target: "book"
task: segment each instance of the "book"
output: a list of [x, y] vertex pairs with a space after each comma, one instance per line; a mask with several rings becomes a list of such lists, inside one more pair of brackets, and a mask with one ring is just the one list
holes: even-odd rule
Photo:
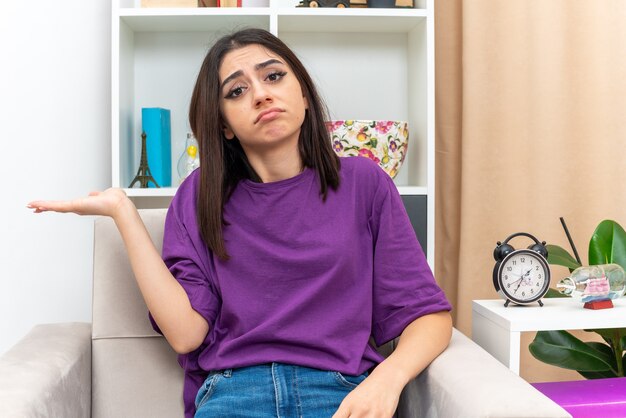
[[217, 6], [220, 7], [242, 7], [242, 0], [217, 0]]
[[190, 7], [198, 7], [198, 0], [141, 0], [141, 7], [148, 8], [173, 7], [171, 8]]
[[[171, 135], [170, 110], [161, 108], [142, 108], [142, 130], [147, 134], [146, 143], [146, 148], [148, 164], [152, 175], [160, 187], [171, 187]], [[156, 187], [150, 183], [149, 187]]]

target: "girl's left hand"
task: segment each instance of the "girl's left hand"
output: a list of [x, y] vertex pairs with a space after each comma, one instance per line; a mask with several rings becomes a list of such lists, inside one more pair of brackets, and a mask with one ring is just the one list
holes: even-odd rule
[[344, 399], [339, 408], [332, 418], [391, 418], [396, 410], [401, 392], [407, 384], [427, 367], [446, 347], [449, 343], [452, 331], [452, 320], [448, 311], [442, 311], [419, 317], [407, 326], [401, 334], [398, 344], [393, 353], [378, 365], [366, 379], [349, 394]]
[[345, 397], [338, 410], [331, 418], [391, 418], [395, 412], [398, 404], [402, 387], [398, 390], [397, 386], [388, 380], [386, 380], [384, 375], [377, 375], [375, 371], [369, 376], [350, 393]]

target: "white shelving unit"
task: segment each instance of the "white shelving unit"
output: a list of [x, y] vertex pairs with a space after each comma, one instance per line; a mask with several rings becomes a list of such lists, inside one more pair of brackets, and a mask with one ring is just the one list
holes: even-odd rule
[[516, 374], [520, 373], [521, 333], [533, 331], [594, 329], [619, 328], [626, 326], [626, 319], [623, 314], [626, 304], [626, 299], [622, 298], [613, 300], [614, 308], [610, 309], [592, 310], [583, 308], [583, 303], [570, 298], [544, 298], [542, 308], [536, 303], [525, 306], [510, 305], [504, 308], [504, 300], [473, 300], [472, 305], [472, 339]]
[[[267, 7], [235, 8], [141, 8], [139, 0], [113, 0], [112, 15], [112, 186], [126, 188], [136, 173], [140, 155], [141, 107], [163, 107], [171, 110], [173, 184], [177, 184], [176, 163], [183, 150], [186, 133], [190, 131], [187, 118], [192, 89], [203, 58], [215, 39], [238, 28], [256, 27], [268, 30], [284, 40], [298, 55], [316, 82], [331, 112], [331, 119], [352, 119], [405, 120], [409, 121], [410, 137], [407, 157], [395, 180], [401, 195], [425, 197], [427, 204], [427, 249], [434, 249], [434, 0], [417, 0], [415, 9], [374, 9], [296, 8], [297, 0], [269, 0]], [[159, 205], [175, 194], [176, 188], [124, 190], [143, 206]], [[427, 251], [430, 264], [434, 265], [433, 251]]]

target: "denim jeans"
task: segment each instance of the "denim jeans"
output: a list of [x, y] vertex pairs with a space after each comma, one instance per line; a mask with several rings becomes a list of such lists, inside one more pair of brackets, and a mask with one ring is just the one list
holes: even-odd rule
[[346, 375], [341, 373], [279, 363], [261, 365], [210, 373], [196, 397], [196, 410], [195, 418], [221, 417], [240, 418], [329, 418], [335, 413], [345, 396], [367, 377], [367, 372], [359, 376]]

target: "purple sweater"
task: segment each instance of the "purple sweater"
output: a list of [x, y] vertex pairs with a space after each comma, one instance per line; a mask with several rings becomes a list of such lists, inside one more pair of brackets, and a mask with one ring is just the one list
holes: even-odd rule
[[450, 309], [450, 305], [435, 281], [414, 233], [397, 190], [390, 177], [374, 163], [364, 157], [341, 158], [340, 185], [337, 191], [330, 190], [324, 203], [321, 198], [316, 173], [310, 169], [290, 179], [269, 183], [241, 182], [225, 205], [224, 217], [228, 224], [223, 230], [230, 261], [222, 261], [212, 254], [203, 243], [197, 226], [195, 205], [199, 178], [197, 169], [180, 187], [167, 213], [162, 257], [172, 273], [186, 290], [193, 308], [207, 320], [211, 328], [202, 346], [194, 352], [178, 357], [185, 372], [184, 396], [186, 416], [193, 417], [195, 396], [208, 371], [275, 362], [280, 362], [359, 375], [383, 360], [369, 343], [370, 336], [380, 345], [398, 336], [408, 324], [422, 315]]

